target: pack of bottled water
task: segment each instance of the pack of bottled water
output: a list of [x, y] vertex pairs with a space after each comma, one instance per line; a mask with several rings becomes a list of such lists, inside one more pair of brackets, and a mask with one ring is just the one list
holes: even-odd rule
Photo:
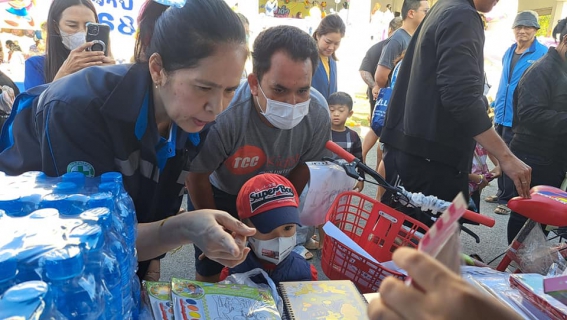
[[135, 244], [137, 223], [133, 201], [124, 190], [120, 173], [106, 173], [97, 178], [87, 178], [82, 173], [72, 172], [57, 178], [48, 177], [40, 172], [31, 172], [16, 176], [7, 176], [0, 172], [0, 319], [12, 318], [31, 319], [137, 319], [140, 305], [140, 283], [136, 275], [137, 263]]

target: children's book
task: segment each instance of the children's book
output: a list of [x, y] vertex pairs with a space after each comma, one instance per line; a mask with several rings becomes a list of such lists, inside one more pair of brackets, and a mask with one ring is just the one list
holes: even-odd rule
[[171, 284], [168, 282], [155, 282], [145, 281], [145, 287], [147, 292], [152, 314], [155, 320], [173, 320], [173, 311], [171, 299]]
[[236, 284], [208, 283], [182, 279], [172, 278], [172, 290], [171, 294], [173, 303], [174, 317], [177, 320], [188, 320], [192, 319], [215, 320], [249, 319], [256, 320], [279, 320], [281, 317], [277, 309], [276, 304], [270, 292], [262, 289]]
[[351, 319], [356, 320], [367, 319], [367, 302], [350, 280], [340, 280], [330, 281], [311, 281], [289, 282], [281, 282], [279, 286], [286, 310], [286, 316], [290, 319]]

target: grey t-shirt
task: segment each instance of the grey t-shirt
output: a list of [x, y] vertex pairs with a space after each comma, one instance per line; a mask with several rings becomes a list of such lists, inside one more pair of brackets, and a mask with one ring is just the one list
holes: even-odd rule
[[326, 101], [320, 93], [311, 87], [311, 100], [309, 112], [299, 124], [290, 130], [283, 130], [269, 126], [264, 123], [253, 105], [251, 92], [247, 81], [240, 85], [229, 107], [217, 117], [216, 122], [211, 128], [201, 150], [189, 167], [189, 171], [200, 173], [213, 172], [209, 178], [212, 185], [229, 194], [237, 195], [242, 185], [253, 176], [262, 173], [274, 173], [286, 176], [300, 163], [310, 161], [319, 161], [325, 156], [330, 157], [331, 153], [325, 147], [325, 143], [331, 139], [331, 128], [329, 111]]
[[408, 46], [411, 39], [411, 36], [405, 30], [400, 28], [393, 33], [389, 41], [385, 46], [383, 50], [378, 64], [391, 70], [395, 68], [394, 62], [403, 52]]

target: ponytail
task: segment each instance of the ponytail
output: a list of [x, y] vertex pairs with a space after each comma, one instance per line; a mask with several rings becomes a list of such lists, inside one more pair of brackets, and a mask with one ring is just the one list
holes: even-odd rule
[[155, 23], [158, 19], [169, 7], [152, 0], [147, 0], [140, 11], [138, 18], [138, 30], [136, 38], [134, 58], [136, 63], [143, 63], [147, 62], [146, 51], [150, 44], [153, 35]]

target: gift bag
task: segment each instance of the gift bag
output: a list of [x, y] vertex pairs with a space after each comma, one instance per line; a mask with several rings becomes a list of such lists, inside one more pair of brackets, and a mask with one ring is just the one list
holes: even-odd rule
[[377, 97], [376, 103], [371, 123], [371, 127], [375, 133], [379, 136], [384, 125], [385, 117], [389, 102], [392, 92], [392, 88], [381, 88]]

